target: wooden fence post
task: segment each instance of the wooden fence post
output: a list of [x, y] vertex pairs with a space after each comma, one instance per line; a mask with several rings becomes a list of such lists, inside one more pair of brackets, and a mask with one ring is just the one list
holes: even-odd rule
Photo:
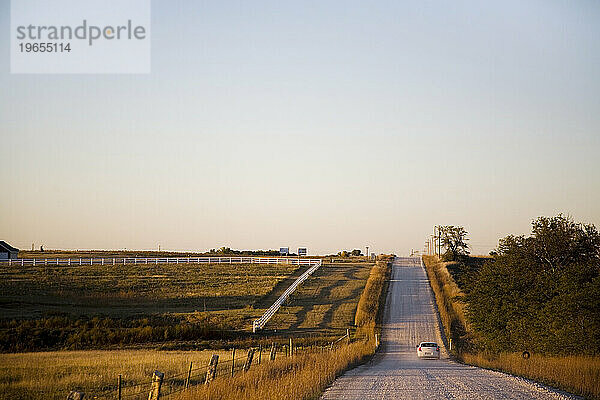
[[123, 375], [119, 374], [118, 379], [118, 400], [121, 400], [122, 398], [122, 376]]
[[261, 364], [262, 352], [262, 345], [259, 345], [259, 349], [258, 362], [259, 366]]
[[375, 334], [375, 347], [378, 348], [379, 346], [379, 334]]
[[193, 363], [194, 362], [190, 362], [189, 369], [188, 368], [188, 373], [185, 385], [186, 390], [188, 388], [189, 388]]
[[251, 366], [253, 358], [255, 351], [255, 349], [249, 349], [247, 356], [247, 358], [243, 368], [245, 372], [249, 370]]
[[232, 353], [232, 359], [231, 374], [232, 378], [234, 376], [235, 368], [235, 348], [233, 348]]
[[293, 356], [293, 341], [291, 337], [290, 336], [289, 343], [289, 355], [290, 357]]
[[217, 370], [217, 367], [219, 356], [215, 354], [214, 353], [211, 357], [206, 374], [205, 384], [208, 384], [215, 378]]
[[273, 361], [275, 360], [276, 354], [276, 350], [275, 343], [272, 343], [271, 349], [270, 352], [270, 360]]
[[157, 370], [153, 373], [152, 379], [152, 383], [151, 390], [149, 394], [148, 400], [159, 400], [160, 398], [160, 392], [162, 384], [164, 377], [164, 373], [162, 373]]
[[67, 399], [68, 400], [83, 400], [85, 395], [85, 393], [84, 392], [76, 391], [71, 391], [68, 396]]
[[347, 327], [346, 333], [347, 343], [349, 346], [350, 342], [350, 331]]

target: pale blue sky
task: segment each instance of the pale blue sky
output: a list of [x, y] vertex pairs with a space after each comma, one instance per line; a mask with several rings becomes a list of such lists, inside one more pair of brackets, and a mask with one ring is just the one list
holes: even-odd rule
[[0, 212], [0, 238], [24, 249], [42, 243], [48, 248], [154, 248], [202, 250], [224, 245], [236, 248], [308, 247], [312, 254], [357, 247], [402, 254], [422, 247], [434, 224], [463, 225], [470, 233], [475, 253], [486, 253], [506, 234], [528, 233], [530, 221], [537, 216], [570, 213], [577, 221], [600, 223], [600, 1], [466, 1], [312, 2], [152, 1], [152, 73], [148, 75], [10, 75], [9, 70], [10, 2], [0, 0], [0, 111], [0, 179], [3, 189]]

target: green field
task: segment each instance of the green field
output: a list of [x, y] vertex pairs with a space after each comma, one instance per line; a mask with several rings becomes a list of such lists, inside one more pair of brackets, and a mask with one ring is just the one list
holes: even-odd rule
[[326, 263], [320, 268], [297, 289], [286, 304], [272, 318], [265, 327], [266, 331], [291, 332], [298, 334], [310, 334], [314, 332], [333, 335], [342, 334], [353, 325], [358, 302], [373, 264], [369, 263], [348, 263], [332, 264]]
[[122, 317], [169, 313], [182, 313], [238, 309], [253, 305], [265, 295], [279, 282], [297, 270], [297, 266], [284, 264], [270, 265], [244, 264], [128, 264], [124, 265], [42, 266], [2, 266], [0, 270], [0, 311], [3, 319], [22, 318], [37, 318], [55, 313], [64, 313], [74, 315], [102, 315], [112, 317]]
[[[357, 303], [372, 264], [356, 258], [337, 258], [333, 264], [325, 263], [315, 274], [302, 284], [259, 335], [249, 337], [252, 320], [260, 316], [306, 268], [287, 264], [198, 264], [190, 263], [170, 264], [84, 265], [38, 266], [3, 265], [0, 271], [0, 350], [7, 352], [40, 350], [121, 348], [127, 346], [171, 344], [169, 348], [199, 348], [217, 346], [206, 341], [217, 340], [224, 346], [231, 341], [267, 339], [273, 335], [296, 335], [303, 333], [319, 336], [337, 335], [352, 325]], [[87, 257], [90, 253], [63, 253], [51, 253], [56, 257]], [[107, 251], [93, 256], [108, 256]]]
[[[287, 336], [297, 337], [299, 344], [306, 335], [326, 341], [341, 335], [353, 324], [357, 305], [373, 264], [359, 263], [325, 264], [300, 286], [288, 302], [270, 321], [263, 333], [249, 336], [250, 321], [265, 310], [305, 268], [286, 265], [206, 265], [184, 264], [159, 265], [160, 273], [152, 266], [145, 265], [112, 267], [93, 266], [12, 268], [3, 270], [2, 299], [22, 296], [29, 300], [29, 308], [20, 312], [31, 321], [53, 321], [48, 317], [38, 319], [50, 298], [65, 305], [62, 309], [78, 315], [77, 324], [65, 327], [62, 331], [73, 329], [80, 334], [97, 330], [104, 336], [112, 330], [125, 329], [108, 325], [104, 317], [90, 318], [95, 312], [109, 312], [113, 321], [143, 321], [144, 326], [129, 328], [136, 334], [149, 327], [155, 331], [165, 325], [170, 329], [182, 323], [194, 325], [194, 319], [206, 322], [209, 315], [247, 331], [220, 340], [217, 350], [193, 351], [164, 351], [180, 339], [172, 338], [157, 346], [153, 337], [133, 343], [118, 343], [108, 346], [101, 343], [89, 347], [113, 349], [102, 350], [0, 353], [0, 398], [21, 399], [62, 399], [73, 389], [86, 391], [86, 397], [112, 393], [120, 373], [126, 385], [143, 385], [124, 390], [123, 395], [140, 391], [147, 397], [152, 371], [159, 369], [169, 377], [184, 375], [191, 360], [198, 369], [205, 366], [211, 353], [218, 353], [223, 361], [231, 359], [230, 347], [239, 348], [238, 357], [245, 357], [245, 351], [239, 347], [261, 343], [266, 347], [272, 342], [287, 343]], [[155, 302], [182, 300], [175, 308], [177, 312], [164, 312]], [[134, 316], [134, 311], [145, 308], [145, 314]], [[206, 302], [207, 311], [194, 312], [195, 308], [203, 307]], [[90, 315], [81, 316], [77, 313], [91, 311]], [[80, 322], [87, 317], [87, 325]], [[249, 292], [259, 292], [261, 297]], [[60, 298], [61, 293], [69, 298]], [[22, 325], [25, 320], [16, 320]]]
[[128, 265], [41, 266], [3, 266], [0, 272], [0, 348], [4, 351], [29, 351], [33, 350], [101, 348], [112, 346], [231, 338], [237, 332], [250, 330], [252, 320], [261, 315], [268, 306], [255, 308], [257, 302], [268, 303], [272, 291], [286, 286], [306, 268], [287, 264], [142, 264]]

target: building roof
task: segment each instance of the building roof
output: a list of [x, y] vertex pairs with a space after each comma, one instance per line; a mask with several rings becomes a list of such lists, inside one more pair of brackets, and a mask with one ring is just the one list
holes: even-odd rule
[[17, 252], [20, 250], [18, 249], [13, 247], [4, 241], [1, 241], [0, 239], [0, 252]]

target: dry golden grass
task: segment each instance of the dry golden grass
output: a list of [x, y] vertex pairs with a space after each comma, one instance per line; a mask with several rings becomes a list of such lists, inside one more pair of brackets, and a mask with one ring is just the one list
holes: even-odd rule
[[446, 267], [447, 263], [441, 262], [436, 256], [423, 256], [426, 271], [436, 299], [438, 310], [445, 334], [448, 339], [452, 339], [453, 345], [453, 351], [461, 352], [464, 348], [468, 346], [467, 339], [467, 335], [469, 330], [468, 323], [465, 316], [465, 303], [460, 301], [464, 295], [454, 280]]
[[545, 356], [533, 354], [529, 359], [523, 359], [520, 354], [502, 354], [493, 358], [488, 358], [481, 354], [474, 354], [464, 353], [463, 358], [466, 363], [483, 367], [502, 371], [534, 380], [589, 398], [600, 399], [600, 357], [576, 356]]
[[364, 290], [360, 298], [356, 312], [355, 319], [355, 324], [361, 332], [368, 334], [374, 333], [374, 328], [379, 314], [380, 304], [384, 304], [385, 290], [385, 284], [391, 271], [389, 263], [386, 259], [381, 261], [377, 261], [376, 265], [372, 268]]
[[343, 345], [333, 351], [327, 351], [320, 353], [301, 354], [293, 357], [281, 357], [273, 362], [266, 362], [245, 373], [239, 373], [233, 378], [218, 378], [209, 385], [199, 385], [186, 392], [173, 396], [173, 400], [190, 400], [194, 399], [217, 400], [259, 399], [282, 400], [294, 399], [301, 400], [316, 399], [329, 384], [345, 370], [360, 363], [374, 352], [373, 343], [361, 341], [347, 345]]
[[123, 389], [123, 394], [129, 394], [136, 390], [148, 393], [152, 372], [157, 369], [165, 373], [167, 377], [186, 373], [191, 361], [200, 366], [205, 366], [211, 354], [222, 354], [224, 358], [230, 357], [228, 351], [163, 351], [141, 350], [118, 350], [116, 351], [82, 351], [0, 354], [0, 399], [24, 399], [64, 400], [69, 392], [76, 389], [84, 391], [87, 399], [108, 392], [116, 386], [118, 375], [121, 374], [125, 385], [143, 384], [140, 388]]

